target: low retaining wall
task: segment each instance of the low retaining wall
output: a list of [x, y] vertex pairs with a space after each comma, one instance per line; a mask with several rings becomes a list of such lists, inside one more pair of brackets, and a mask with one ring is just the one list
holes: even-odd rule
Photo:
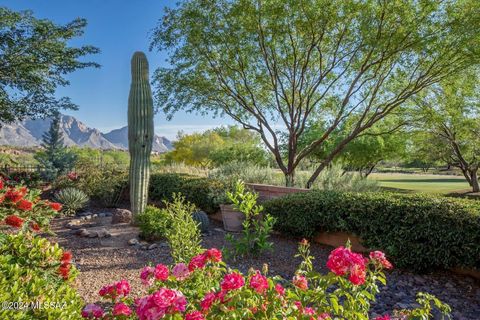
[[278, 186], [259, 184], [252, 184], [250, 183], [246, 185], [254, 191], [259, 194], [259, 201], [266, 201], [272, 199], [278, 198], [289, 194], [303, 192], [307, 192], [311, 190], [303, 188], [287, 187]]

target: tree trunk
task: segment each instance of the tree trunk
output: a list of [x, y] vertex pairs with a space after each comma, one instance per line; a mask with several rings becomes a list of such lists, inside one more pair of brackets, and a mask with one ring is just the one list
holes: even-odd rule
[[286, 187], [294, 187], [295, 179], [295, 171], [293, 171], [285, 173], [285, 179]]
[[473, 170], [471, 171], [470, 172], [470, 178], [472, 190], [474, 192], [480, 192], [480, 188], [477, 174], [477, 170]]

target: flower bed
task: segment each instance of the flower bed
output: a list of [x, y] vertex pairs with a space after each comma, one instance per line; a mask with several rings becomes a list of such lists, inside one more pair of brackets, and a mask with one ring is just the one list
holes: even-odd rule
[[[99, 290], [99, 295], [110, 302], [106, 309], [94, 304], [86, 305], [81, 313], [83, 317], [93, 319], [103, 318], [152, 320], [157, 319], [179, 319], [192, 320], [215, 319], [368, 319], [370, 304], [378, 291], [377, 283], [385, 283], [385, 278], [382, 269], [393, 267], [383, 253], [378, 251], [371, 252], [368, 258], [353, 252], [347, 247], [340, 247], [331, 252], [326, 266], [332, 271], [325, 276], [313, 271], [308, 242], [302, 241], [299, 247], [299, 254], [303, 259], [292, 281], [286, 281], [278, 277], [269, 277], [267, 265], [261, 270], [250, 270], [247, 275], [231, 269], [222, 261], [222, 253], [215, 248], [207, 250], [191, 259], [188, 264], [179, 263], [171, 267], [161, 264], [145, 267], [140, 274], [142, 281], [149, 289], [149, 295], [136, 299], [130, 298], [130, 284], [124, 280], [105, 286]], [[413, 310], [398, 310], [375, 319], [412, 319], [422, 317], [427, 318], [431, 316], [431, 301], [444, 313], [449, 313], [449, 307], [428, 294], [418, 294], [418, 301], [421, 306]]]

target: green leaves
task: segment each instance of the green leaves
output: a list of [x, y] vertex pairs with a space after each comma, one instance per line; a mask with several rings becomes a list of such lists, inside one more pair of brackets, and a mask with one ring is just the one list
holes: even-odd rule
[[63, 76], [78, 69], [89, 67], [100, 67], [97, 63], [79, 61], [84, 56], [98, 53], [99, 49], [92, 46], [72, 47], [67, 45], [70, 40], [83, 35], [83, 31], [86, 26], [86, 20], [78, 18], [65, 25], [58, 25], [47, 19], [36, 19], [30, 11], [15, 12], [5, 7], [0, 7], [0, 45], [2, 49], [0, 53], [0, 124], [12, 122], [29, 117], [51, 116], [60, 109], [77, 109], [68, 97], [55, 98], [55, 92], [58, 86], [64, 86], [69, 84], [68, 80]]

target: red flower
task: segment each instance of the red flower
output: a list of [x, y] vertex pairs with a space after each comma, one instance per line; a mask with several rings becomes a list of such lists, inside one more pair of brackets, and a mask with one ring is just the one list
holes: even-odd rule
[[40, 228], [38, 224], [34, 222], [32, 222], [31, 221], [30, 226], [32, 230], [38, 232], [36, 231], [40, 231]]
[[192, 272], [196, 269], [200, 268], [200, 269], [204, 268], [204, 267], [206, 263], [206, 255], [204, 254], [200, 254], [192, 258], [188, 266], [189, 271]]
[[391, 319], [389, 315], [386, 315], [382, 316], [378, 316], [375, 318], [373, 319], [376, 320], [389, 320]]
[[15, 215], [10, 215], [5, 218], [5, 223], [13, 227], [19, 228], [23, 225], [24, 221], [23, 219]]
[[192, 311], [194, 312], [187, 313], [185, 316], [185, 320], [203, 320], [205, 319], [201, 312], [197, 311]]
[[22, 199], [16, 204], [18, 209], [25, 211], [30, 211], [32, 208], [33, 207], [33, 203], [27, 200], [23, 199]]
[[61, 204], [56, 202], [51, 202], [53, 203], [48, 203], [48, 205], [49, 205], [52, 210], [53, 208], [53, 210], [58, 212], [59, 211], [62, 209], [62, 205]]
[[275, 291], [281, 296], [283, 296], [285, 294], [285, 290], [283, 286], [281, 284], [277, 283], [275, 286]]
[[250, 279], [250, 287], [256, 291], [257, 293], [262, 294], [268, 289], [269, 285], [266, 277], [262, 275], [258, 270]]
[[238, 289], [244, 286], [245, 282], [243, 276], [238, 273], [235, 272], [225, 275], [224, 279], [222, 280], [221, 285], [222, 290], [228, 291]]
[[219, 250], [215, 248], [210, 248], [212, 249], [208, 249], [204, 254], [205, 254], [207, 260], [214, 262], [220, 262], [222, 259], [222, 252]]
[[129, 317], [132, 312], [132, 310], [125, 304], [121, 302], [116, 304], [115, 305], [112, 310], [112, 315], [117, 316], [125, 316]]
[[72, 181], [74, 181], [78, 179], [78, 174], [74, 172], [71, 172], [67, 174], [68, 179]]
[[68, 279], [70, 270], [70, 264], [61, 264], [61, 266], [59, 268], [59, 272], [63, 278], [64, 280]]
[[28, 192], [26, 188], [22, 188], [19, 190], [13, 189], [15, 188], [11, 188], [9, 189], [8, 189], [4, 196], [5, 196], [6, 199], [14, 203], [16, 203], [20, 201], [26, 194]]
[[208, 310], [214, 302], [216, 300], [216, 296], [214, 293], [210, 292], [206, 294], [200, 303], [201, 309], [204, 311]]
[[301, 290], [307, 290], [308, 288], [308, 282], [306, 277], [301, 275], [296, 275], [295, 277], [294, 275], [293, 282], [292, 280], [294, 286], [295, 286]]
[[0, 189], [1, 191], [4, 187], [4, 184], [3, 179], [0, 179]]
[[162, 281], [166, 281], [168, 279], [169, 275], [169, 271], [168, 267], [162, 264], [158, 264], [155, 268], [154, 271], [154, 275], [155, 279]]
[[72, 255], [71, 252], [67, 251], [66, 251], [62, 254], [61, 261], [62, 264], [66, 264], [70, 263], [71, 259], [72, 259]]
[[363, 284], [365, 281], [366, 270], [365, 259], [361, 254], [351, 252], [350, 248], [344, 248], [343, 246], [333, 250], [329, 256], [327, 263], [327, 267], [338, 276], [343, 276], [350, 272], [349, 280], [356, 285]]

